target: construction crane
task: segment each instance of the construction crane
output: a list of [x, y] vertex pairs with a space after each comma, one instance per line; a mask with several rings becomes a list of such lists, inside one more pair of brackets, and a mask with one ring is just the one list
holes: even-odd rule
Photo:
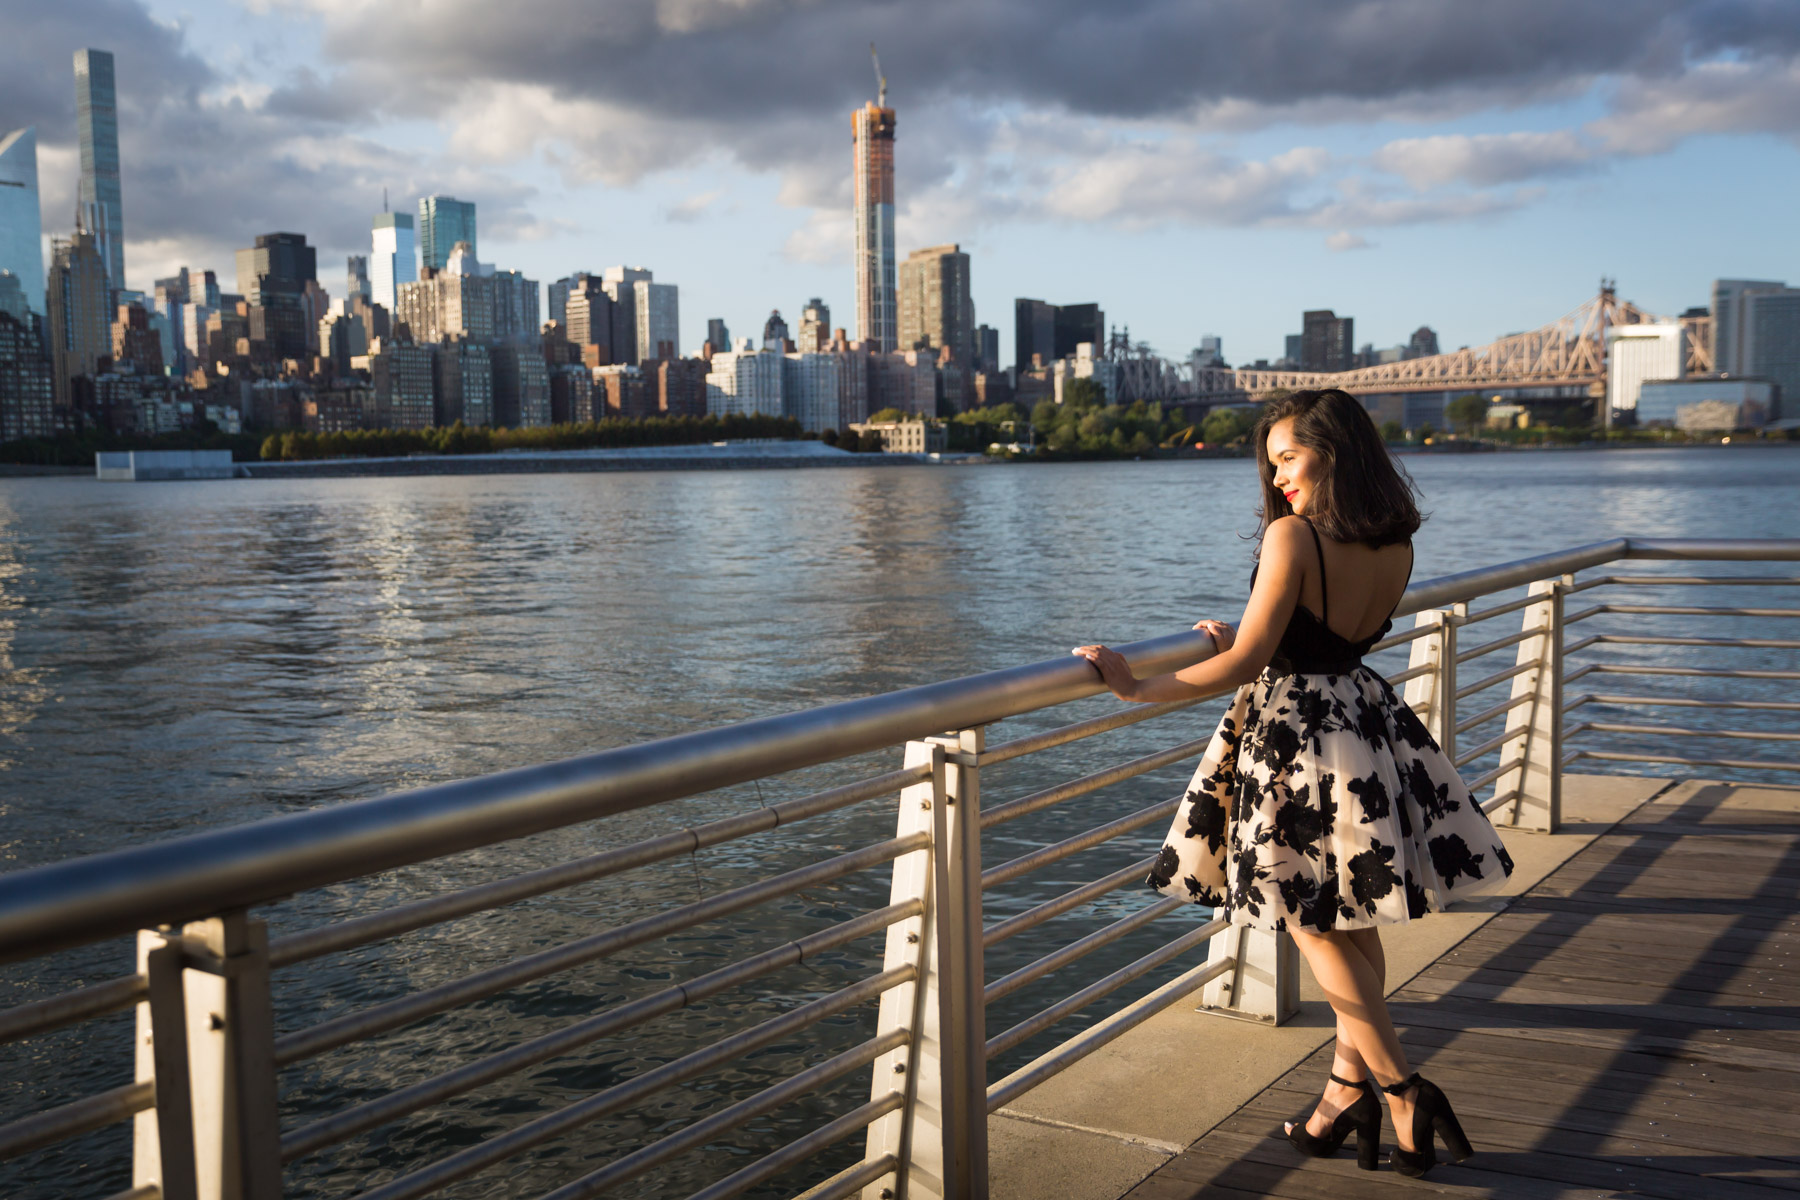
[[878, 84], [878, 107], [887, 108], [886, 101], [887, 82], [881, 70], [875, 44], [871, 42], [871, 55]]

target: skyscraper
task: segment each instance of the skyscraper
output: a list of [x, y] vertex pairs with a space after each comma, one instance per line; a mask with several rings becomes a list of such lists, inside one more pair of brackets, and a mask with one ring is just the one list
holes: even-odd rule
[[442, 269], [448, 262], [449, 257], [457, 242], [468, 242], [472, 256], [478, 251], [476, 232], [476, 205], [472, 202], [463, 202], [449, 196], [437, 195], [420, 198], [417, 233], [422, 266]]
[[726, 352], [730, 350], [730, 337], [727, 323], [721, 318], [709, 318], [708, 323], [707, 346], [715, 352]]
[[914, 251], [900, 267], [898, 294], [898, 338], [902, 348], [940, 350], [948, 346], [956, 360], [967, 365], [974, 357], [974, 309], [970, 293], [969, 256], [954, 243]]
[[399, 284], [416, 281], [417, 275], [413, 217], [408, 214], [385, 212], [374, 217], [370, 266], [370, 280], [372, 300], [392, 312], [397, 302]]
[[1711, 311], [1713, 323], [1713, 365], [1716, 372], [1735, 374], [1752, 374], [1744, 363], [1747, 326], [1744, 309], [1746, 297], [1751, 294], [1782, 291], [1786, 285], [1780, 281], [1733, 279], [1717, 279], [1713, 283]]
[[29, 127], [0, 137], [0, 270], [10, 270], [19, 280], [28, 306], [40, 315], [45, 312], [43, 287], [45, 275], [41, 245], [41, 224], [37, 177], [35, 128]]
[[679, 326], [678, 285], [641, 280], [633, 283], [636, 328], [635, 339], [638, 362], [678, 357]]
[[885, 105], [885, 83], [878, 102], [868, 102], [853, 113], [855, 277], [858, 337], [871, 349], [885, 354], [897, 347], [895, 218], [893, 153], [896, 122], [894, 110]]
[[635, 365], [638, 361], [636, 283], [652, 281], [653, 274], [648, 268], [621, 266], [607, 267], [601, 274], [601, 288], [612, 301], [610, 341], [612, 349], [612, 365]]
[[365, 299], [369, 298], [371, 293], [368, 269], [368, 256], [347, 256], [347, 265], [346, 276], [347, 280], [346, 301], [353, 296], [360, 296]]
[[829, 343], [831, 336], [829, 307], [819, 298], [811, 298], [802, 311], [797, 342], [798, 350], [803, 353], [822, 353]]
[[1034, 354], [1041, 356], [1044, 366], [1074, 355], [1079, 344], [1091, 342], [1097, 354], [1105, 348], [1105, 328], [1104, 313], [1097, 304], [1055, 305], [1029, 298], [1017, 298], [1015, 302], [1015, 364], [1018, 370], [1031, 369]]
[[78, 198], [82, 220], [102, 246], [112, 289], [125, 289], [124, 234], [114, 63], [111, 52], [84, 48], [74, 54], [74, 68], [76, 81], [80, 171]]
[[304, 234], [279, 232], [256, 236], [253, 248], [238, 250], [235, 256], [238, 291], [248, 300], [249, 338], [264, 344], [275, 358], [300, 358], [307, 356], [321, 311], [314, 313], [306, 300], [309, 284], [316, 286], [316, 249], [307, 244]]
[[111, 355], [110, 280], [94, 234], [78, 229], [69, 239], [52, 242], [53, 261], [47, 276], [46, 303], [53, 364], [53, 386], [56, 405], [66, 408], [75, 402], [74, 379], [96, 375], [100, 360]]
[[1316, 372], [1343, 372], [1351, 369], [1354, 355], [1354, 317], [1338, 318], [1332, 310], [1311, 310], [1304, 313], [1301, 349], [1301, 369]]

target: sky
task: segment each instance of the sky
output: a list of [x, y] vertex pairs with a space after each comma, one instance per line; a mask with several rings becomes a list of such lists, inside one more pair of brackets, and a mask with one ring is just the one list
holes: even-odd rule
[[341, 295], [346, 254], [365, 253], [384, 190], [401, 212], [434, 192], [477, 202], [481, 259], [547, 282], [574, 271], [637, 264], [680, 286], [683, 350], [696, 349], [712, 316], [752, 336], [773, 308], [790, 320], [816, 295], [854, 338], [849, 112], [875, 96], [874, 41], [895, 107], [899, 251], [956, 241], [969, 253], [977, 321], [997, 327], [1010, 362], [1014, 297], [1101, 304], [1110, 324], [1176, 358], [1213, 333], [1232, 363], [1278, 357], [1306, 308], [1354, 316], [1357, 344], [1392, 345], [1430, 324], [1447, 350], [1548, 323], [1591, 298], [1603, 276], [1643, 309], [1670, 315], [1706, 302], [1714, 277], [1800, 278], [1800, 0], [737, 0], [0, 0], [0, 131], [36, 125], [45, 236], [72, 228], [77, 169], [72, 53], [85, 45], [117, 56], [128, 285], [141, 290], [185, 264], [235, 286], [232, 252], [271, 230], [301, 231], [318, 247], [321, 283]]

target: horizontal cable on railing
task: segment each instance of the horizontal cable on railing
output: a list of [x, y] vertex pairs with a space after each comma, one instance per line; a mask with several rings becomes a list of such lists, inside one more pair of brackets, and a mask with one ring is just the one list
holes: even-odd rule
[[1046, 846], [984, 871], [981, 877], [981, 885], [984, 890], [1001, 885], [1041, 867], [1068, 857], [1103, 843], [1117, 836], [1158, 820], [1172, 818], [1183, 797], [1178, 796], [1146, 807], [1062, 841]]
[[1201, 985], [1233, 969], [1234, 961], [1227, 958], [1199, 965], [1149, 993], [989, 1087], [987, 1095], [990, 1114], [1162, 1011], [1185, 998]]
[[844, 1200], [860, 1192], [863, 1187], [880, 1179], [885, 1175], [897, 1172], [899, 1164], [894, 1154], [888, 1153], [849, 1167], [794, 1198], [794, 1200]]
[[[674, 1085], [880, 996], [889, 988], [918, 979], [916, 967], [906, 965], [883, 972], [708, 1045], [685, 1056], [467, 1148], [359, 1196], [356, 1200], [409, 1200], [427, 1194]], [[898, 1036], [902, 1045], [911, 1031], [897, 1030], [884, 1037]]]
[[1800, 763], [1787, 763], [1762, 760], [1705, 759], [1643, 753], [1623, 753], [1586, 749], [1580, 749], [1565, 756], [1564, 766], [1582, 757], [1608, 761], [1649, 762], [1678, 765], [1724, 767], [1740, 769], [1800, 771]]
[[1621, 674], [1686, 677], [1765, 679], [1800, 679], [1800, 670], [1699, 668], [1689, 667], [1658, 667], [1620, 663], [1591, 663], [1565, 676], [1565, 683], [1588, 673]]
[[1615, 604], [1601, 606], [1608, 613], [1650, 615], [1735, 616], [1770, 618], [1800, 617], [1800, 609], [1658, 605]]
[[17, 1006], [0, 1012], [0, 1043], [31, 1036], [94, 1017], [125, 1009], [148, 997], [147, 977], [139, 974], [119, 977], [46, 999]]
[[[870, 1064], [881, 1055], [906, 1044], [909, 1034], [897, 1029], [859, 1045], [659, 1140], [544, 1196], [543, 1200], [590, 1200], [618, 1184], [633, 1179], [670, 1158], [707, 1144], [723, 1133]], [[863, 1126], [904, 1105], [904, 1094], [892, 1092], [846, 1115], [849, 1120], [860, 1120]], [[850, 1131], [834, 1129], [847, 1118], [841, 1118], [826, 1127], [838, 1133], [838, 1141]]]
[[1800, 649], [1800, 639], [1676, 637], [1664, 637], [1604, 633], [1591, 636], [1572, 646], [1565, 648], [1565, 654], [1595, 643], [1614, 644], [1683, 646], [1733, 648]]
[[279, 967], [406, 933], [423, 927], [686, 854], [730, 840], [771, 830], [788, 823], [896, 792], [930, 775], [929, 765], [921, 764], [687, 829], [674, 832], [540, 870], [403, 905], [340, 923], [271, 940], [270, 966]]
[[128, 1119], [154, 1105], [154, 1085], [147, 1080], [120, 1086], [42, 1111], [0, 1127], [0, 1159], [15, 1157], [44, 1146]]
[[1537, 699], [1535, 693], [1527, 691], [1499, 703], [1457, 723], [1456, 732], [1460, 734], [1508, 712], [1522, 705], [1530, 703]]
[[1465, 785], [1468, 791], [1473, 792], [1492, 783], [1502, 775], [1524, 766], [1526, 760], [1522, 757], [1517, 757], [1506, 762], [1485, 773], [1474, 780], [1468, 781]]
[[984, 987], [984, 1003], [990, 1005], [1035, 981], [1121, 938], [1163, 916], [1187, 906], [1191, 902], [1179, 897], [1165, 897], [1137, 911], [1008, 974]]
[[996, 745], [982, 752], [979, 759], [981, 765], [991, 765], [1193, 707], [1227, 694], [1222, 691], [1195, 698], [1145, 705], [1135, 705], [1116, 712], [1070, 724]]
[[1800, 732], [1787, 732], [1689, 728], [1660, 725], [1649, 725], [1585, 722], [1569, 733], [1585, 730], [1606, 733], [1641, 734], [1655, 736], [1700, 737], [1752, 740], [1800, 741]]
[[980, 816], [983, 830], [1004, 822], [1177, 762], [1203, 752], [1211, 741], [1211, 734], [1092, 774], [985, 809]]
[[1589, 607], [1572, 613], [1568, 613], [1564, 616], [1563, 623], [1565, 628], [1571, 625], [1605, 613], [1609, 611], [1608, 606], [1603, 604]]
[[1800, 712], [1800, 701], [1719, 700], [1719, 699], [1584, 693], [1565, 702], [1564, 711], [1589, 703], [1613, 706], [1662, 706], [1708, 708], [1724, 708], [1758, 710]]
[[1567, 590], [1573, 592], [1605, 584], [1614, 584], [1638, 586], [1703, 585], [1741, 586], [1784, 585], [1800, 585], [1800, 577], [1716, 576], [1606, 576], [1590, 581], [1585, 581]]
[[1528, 661], [1482, 678], [1464, 687], [1459, 687], [1456, 691], [1456, 699], [1460, 701], [1470, 695], [1474, 694], [1531, 670], [1538, 669], [1541, 664], [1535, 661]]
[[[1411, 667], [1396, 673], [1384, 676], [1390, 686], [1431, 674], [1437, 669], [1435, 665], [1429, 663]], [[1414, 706], [1415, 712], [1422, 711], [1418, 706]]]
[[1516, 788], [1508, 792], [1494, 797], [1479, 805], [1483, 813], [1491, 814], [1499, 808], [1520, 798], [1522, 794], [1521, 790]]
[[1230, 924], [1226, 918], [1215, 918], [1175, 938], [1131, 963], [1110, 973], [987, 1041], [986, 1056], [990, 1060], [1006, 1052], [1079, 1010], [1191, 949], [1206, 942]]
[[1511, 635], [1478, 645], [1466, 651], [1460, 651], [1455, 658], [1459, 665], [1505, 647], [1516, 645], [1532, 637], [1541, 636], [1545, 631], [1540, 627], [1534, 627]]
[[335, 1114], [285, 1135], [280, 1143], [284, 1163], [576, 1049], [807, 959], [811, 956], [884, 930], [894, 923], [923, 914], [923, 902], [916, 897], [864, 915], [613, 1008], [547, 1034]]
[[1469, 750], [1461, 753], [1454, 759], [1454, 765], [1459, 768], [1478, 759], [1509, 741], [1516, 740], [1527, 735], [1530, 731], [1530, 726], [1521, 725], [1515, 728], [1508, 730]]
[[277, 1065], [286, 1065], [467, 1003], [670, 934], [893, 859], [929, 844], [930, 834], [920, 831], [744, 886], [492, 968], [290, 1034], [275, 1041]]
[[1134, 882], [1146, 886], [1147, 873], [1155, 863], [1157, 856], [1151, 855], [1138, 862], [985, 928], [983, 934], [983, 947], [990, 948], [1004, 940]]
[[[864, 1104], [720, 1181], [693, 1194], [688, 1200], [725, 1200], [800, 1164], [861, 1130], [880, 1118], [905, 1106], [904, 1093], [895, 1091]], [[885, 1172], [878, 1171], [868, 1177], [871, 1182]], [[883, 1161], [892, 1162], [891, 1156], [884, 1156]]]
[[1371, 654], [1402, 645], [1421, 638], [1434, 635], [1439, 632], [1439, 627], [1433, 623], [1414, 627], [1401, 633], [1395, 634], [1373, 644], [1367, 652]]
[[1532, 605], [1544, 602], [1548, 598], [1541, 593], [1524, 597], [1486, 609], [1469, 613], [1457, 623], [1464, 626], [1479, 623], [1497, 617], [1519, 611]]

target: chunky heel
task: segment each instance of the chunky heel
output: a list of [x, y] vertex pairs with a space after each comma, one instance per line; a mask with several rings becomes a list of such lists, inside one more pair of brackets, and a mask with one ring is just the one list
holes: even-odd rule
[[1325, 1157], [1334, 1155], [1353, 1131], [1358, 1135], [1358, 1166], [1365, 1170], [1374, 1170], [1378, 1167], [1381, 1107], [1367, 1081], [1350, 1081], [1330, 1073], [1331, 1080], [1344, 1086], [1359, 1088], [1362, 1092], [1358, 1099], [1336, 1116], [1328, 1134], [1318, 1138], [1305, 1129], [1306, 1118], [1297, 1119], [1287, 1131], [1288, 1141], [1309, 1157]]
[[1433, 1118], [1432, 1127], [1434, 1132], [1442, 1141], [1446, 1150], [1446, 1161], [1453, 1163], [1467, 1159], [1472, 1155], [1473, 1150], [1457, 1119], [1446, 1103], [1445, 1108]]
[[1390, 1157], [1391, 1164], [1397, 1173], [1410, 1178], [1420, 1178], [1437, 1164], [1436, 1140], [1442, 1138], [1449, 1162], [1459, 1162], [1471, 1156], [1473, 1151], [1444, 1093], [1434, 1084], [1415, 1073], [1400, 1083], [1382, 1088], [1388, 1095], [1401, 1096], [1414, 1087], [1418, 1089], [1413, 1111], [1412, 1134], [1415, 1150], [1408, 1151], [1396, 1146]]

